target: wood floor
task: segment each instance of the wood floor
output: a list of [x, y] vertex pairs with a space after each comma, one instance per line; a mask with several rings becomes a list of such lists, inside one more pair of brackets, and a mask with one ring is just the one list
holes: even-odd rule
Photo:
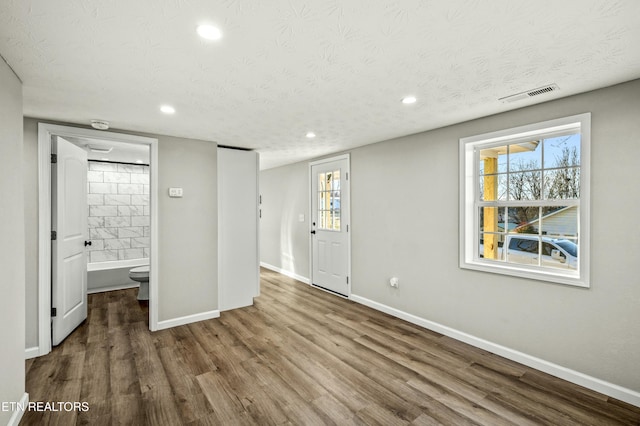
[[49, 355], [27, 361], [27, 390], [32, 402], [87, 401], [89, 412], [26, 412], [20, 425], [126, 424], [135, 425], [325, 425], [375, 424], [384, 425], [640, 425], [640, 409], [537, 371], [324, 292], [263, 269], [261, 292], [253, 307], [224, 312], [220, 318], [151, 333], [147, 330], [147, 308], [137, 303], [135, 289], [89, 295], [89, 319]]

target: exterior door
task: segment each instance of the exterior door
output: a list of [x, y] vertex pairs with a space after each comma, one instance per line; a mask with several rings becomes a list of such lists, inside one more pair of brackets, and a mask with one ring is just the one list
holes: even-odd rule
[[87, 155], [85, 151], [60, 137], [54, 136], [52, 151], [57, 158], [52, 165], [52, 229], [56, 235], [52, 242], [52, 345], [58, 345], [81, 323], [87, 318], [87, 266], [85, 246], [87, 239], [87, 217], [88, 213], [87, 192]]
[[349, 273], [350, 263], [350, 242], [349, 233], [350, 219], [349, 204], [350, 197], [349, 184], [349, 156], [335, 158], [311, 163], [311, 208], [312, 284], [347, 297], [350, 293]]

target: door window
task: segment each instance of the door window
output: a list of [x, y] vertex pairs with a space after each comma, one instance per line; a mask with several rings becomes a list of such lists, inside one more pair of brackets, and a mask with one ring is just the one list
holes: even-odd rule
[[340, 177], [340, 170], [318, 173], [318, 214], [317, 229], [326, 230], [341, 231], [341, 219], [340, 198], [341, 194]]

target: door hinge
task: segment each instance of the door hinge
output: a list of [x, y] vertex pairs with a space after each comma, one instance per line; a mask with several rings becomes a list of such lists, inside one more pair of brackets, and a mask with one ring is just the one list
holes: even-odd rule
[[51, 163], [57, 163], [57, 154], [51, 154]]
[[57, 309], [55, 308], [51, 308], [51, 317], [56, 317], [57, 315]]
[[57, 240], [57, 231], [51, 231], [51, 240]]
[[347, 223], [346, 228], [346, 232], [349, 232], [349, 226]]
[[346, 280], [347, 284], [349, 284], [349, 278], [347, 275]]
[[349, 173], [347, 172], [345, 173], [346, 177], [346, 180], [350, 179], [349, 178]]

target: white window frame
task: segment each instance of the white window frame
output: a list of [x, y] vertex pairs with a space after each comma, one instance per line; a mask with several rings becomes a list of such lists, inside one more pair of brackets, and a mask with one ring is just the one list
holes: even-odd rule
[[[459, 264], [461, 268], [501, 274], [581, 287], [589, 288], [590, 242], [590, 186], [590, 147], [591, 113], [576, 115], [460, 139], [460, 204], [459, 208], [460, 218]], [[578, 267], [575, 271], [535, 266], [493, 261], [480, 257], [478, 240], [480, 233], [479, 220], [476, 213], [476, 191], [479, 191], [479, 168], [475, 150], [525, 139], [529, 139], [556, 132], [564, 132], [579, 128], [581, 135], [580, 162], [580, 200], [571, 203], [578, 206], [578, 231], [580, 243], [579, 250]]]

